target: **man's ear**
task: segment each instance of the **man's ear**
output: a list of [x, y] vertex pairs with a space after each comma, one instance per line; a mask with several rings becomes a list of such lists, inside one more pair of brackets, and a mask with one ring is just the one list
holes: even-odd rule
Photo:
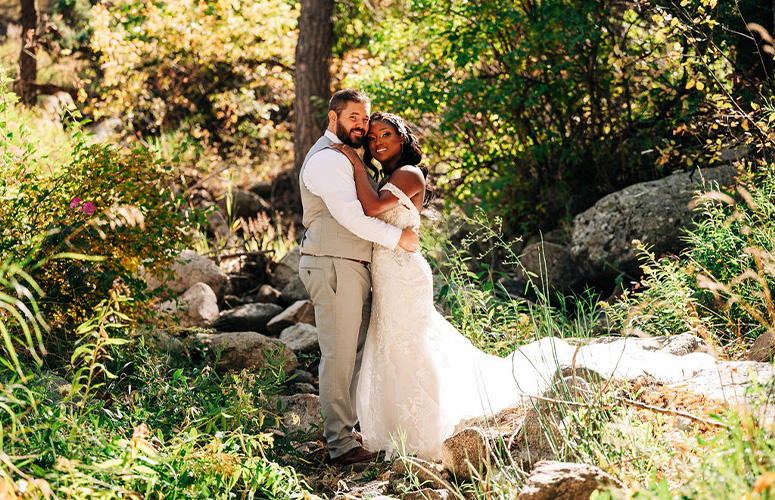
[[335, 111], [333, 110], [329, 110], [328, 113], [329, 125], [333, 125], [337, 123], [337, 115]]

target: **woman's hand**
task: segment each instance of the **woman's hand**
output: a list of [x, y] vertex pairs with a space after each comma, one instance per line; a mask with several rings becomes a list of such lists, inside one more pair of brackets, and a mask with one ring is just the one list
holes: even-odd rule
[[340, 151], [345, 154], [352, 164], [355, 165], [361, 160], [358, 154], [355, 149], [348, 145], [340, 143], [332, 143], [330, 146]]

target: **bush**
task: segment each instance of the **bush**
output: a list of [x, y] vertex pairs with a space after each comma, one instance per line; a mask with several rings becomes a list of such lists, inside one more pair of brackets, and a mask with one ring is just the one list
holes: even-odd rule
[[16, 134], [8, 120], [10, 114], [19, 113], [13, 106], [15, 96], [2, 88], [0, 92], [0, 147], [3, 151], [5, 174], [0, 185], [0, 216], [4, 222], [0, 232], [0, 262], [17, 262], [47, 294], [37, 301], [48, 323], [53, 326], [53, 337], [46, 342], [51, 347], [62, 341], [63, 347], [72, 341], [74, 328], [90, 316], [95, 306], [108, 296], [116, 281], [120, 279], [136, 298], [143, 299], [144, 284], [135, 276], [140, 264], [156, 270], [173, 258], [173, 250], [190, 242], [189, 221], [182, 216], [172, 186], [174, 168], [142, 149], [127, 151], [104, 145], [87, 145], [79, 132], [75, 134], [56, 164], [39, 157], [38, 146], [43, 141], [21, 126]]

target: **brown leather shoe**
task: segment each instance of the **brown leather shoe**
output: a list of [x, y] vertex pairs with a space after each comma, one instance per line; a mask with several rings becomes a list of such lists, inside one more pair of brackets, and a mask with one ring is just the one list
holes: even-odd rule
[[372, 452], [362, 447], [356, 447], [342, 455], [331, 459], [331, 464], [339, 466], [348, 466], [357, 463], [374, 461], [380, 454], [379, 452]]
[[356, 431], [358, 430], [353, 430], [353, 435], [356, 441], [357, 442], [362, 445], [363, 443], [363, 437], [360, 432]]

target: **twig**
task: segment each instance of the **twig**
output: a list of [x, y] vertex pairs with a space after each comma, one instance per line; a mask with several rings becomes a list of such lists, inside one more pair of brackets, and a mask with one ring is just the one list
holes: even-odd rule
[[[696, 422], [711, 426], [722, 427], [720, 428], [729, 429], [728, 425], [720, 422], [716, 422], [702, 418], [686, 412], [678, 410], [672, 410], [642, 403], [623, 397], [616, 397], [621, 401], [629, 405], [648, 410], [660, 413], [684, 417]], [[597, 408], [605, 410], [610, 410], [617, 407], [613, 405], [606, 405], [600, 406], [581, 402], [560, 400], [543, 396], [529, 395], [525, 395], [529, 398], [550, 403], [585, 408]]]

